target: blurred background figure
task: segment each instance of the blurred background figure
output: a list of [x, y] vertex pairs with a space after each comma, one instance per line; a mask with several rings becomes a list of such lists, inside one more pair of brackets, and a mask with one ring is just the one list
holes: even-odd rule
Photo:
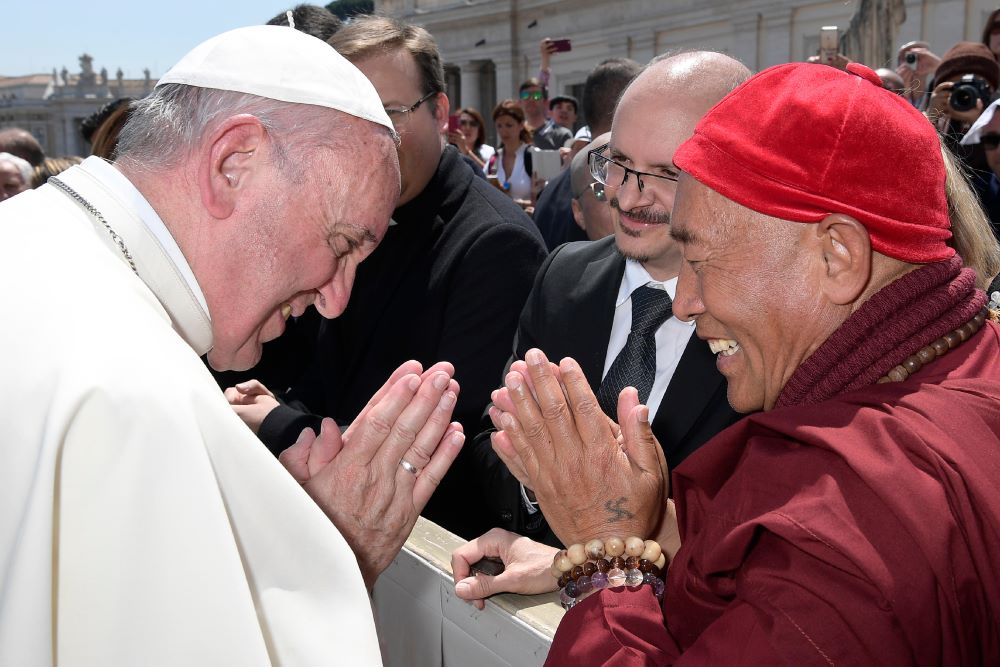
[[120, 132], [129, 118], [131, 98], [122, 98], [110, 103], [100, 110], [96, 116], [94, 126], [89, 135], [85, 134], [85, 138], [91, 143], [91, 154], [112, 161], [115, 157]]
[[7, 152], [0, 152], [0, 202], [29, 189], [32, 173], [32, 166], [22, 158]]
[[989, 220], [994, 236], [1000, 240], [1000, 176], [1000, 114], [995, 113], [1000, 105], [1000, 101], [993, 101], [960, 142], [964, 147], [978, 147], [983, 153], [989, 170], [971, 172], [971, 184], [975, 190], [983, 209]]
[[[291, 26], [300, 31], [325, 41], [329, 40], [340, 28], [342, 24], [339, 18], [327, 9], [321, 6], [306, 4], [300, 4], [291, 9], [280, 13], [268, 21], [267, 25]], [[289, 24], [289, 13], [293, 22]]]
[[496, 153], [490, 161], [487, 168], [487, 174], [495, 177], [509, 195], [525, 209], [532, 205], [532, 180], [530, 170], [530, 155], [532, 135], [525, 122], [525, 115], [518, 103], [508, 99], [497, 105], [492, 114], [498, 142]]
[[892, 70], [885, 68], [880, 68], [875, 71], [882, 82], [882, 87], [898, 95], [903, 96], [905, 91], [905, 83], [898, 73]]
[[519, 88], [519, 105], [523, 111], [527, 128], [531, 131], [534, 145], [538, 148], [545, 150], [556, 150], [562, 147], [573, 135], [571, 130], [556, 124], [552, 119], [548, 117], [549, 103], [547, 87], [537, 78], [533, 77], [523, 82]]
[[967, 167], [985, 172], [989, 169], [981, 147], [958, 144], [987, 107], [1000, 81], [1000, 68], [991, 51], [983, 44], [974, 42], [958, 42], [947, 51], [937, 67], [932, 84], [932, 93], [925, 110], [925, 115], [936, 127], [946, 146], [960, 158]]
[[578, 104], [576, 98], [568, 95], [556, 95], [549, 102], [550, 119], [557, 125], [572, 130], [576, 124], [578, 112]]
[[0, 151], [16, 156], [28, 162], [31, 167], [40, 165], [45, 156], [44, 151], [35, 137], [29, 132], [21, 128], [13, 127], [0, 130]]
[[996, 59], [1000, 54], [1000, 7], [991, 12], [984, 25], [981, 42], [989, 48]]
[[[629, 58], [611, 58], [601, 62], [589, 73], [584, 85], [582, 104], [586, 133], [586, 141], [574, 141], [574, 150], [581, 150], [590, 140], [591, 132], [595, 137], [610, 131], [612, 119], [617, 102], [623, 91], [642, 69], [641, 64]], [[559, 175], [550, 181], [537, 197], [533, 218], [550, 251], [567, 241], [587, 240], [587, 234], [576, 224], [572, 206], [574, 196], [571, 185], [570, 170], [564, 169]]]
[[593, 178], [588, 163], [588, 154], [592, 150], [604, 147], [610, 141], [610, 132], [601, 135], [581, 150], [573, 157], [570, 168], [571, 185], [573, 198], [571, 202], [572, 213], [577, 226], [584, 231], [588, 240], [597, 240], [613, 234], [614, 228], [609, 205], [604, 186]]
[[37, 188], [46, 183], [51, 176], [57, 175], [63, 171], [74, 165], [79, 164], [83, 161], [81, 157], [77, 156], [67, 156], [65, 157], [53, 157], [47, 158], [39, 165], [33, 169], [30, 186], [32, 189]]
[[449, 142], [456, 146], [460, 153], [471, 159], [483, 170], [496, 152], [493, 146], [485, 143], [485, 122], [478, 110], [470, 107], [459, 109], [457, 114], [459, 118], [459, 130], [449, 132]]
[[929, 46], [926, 42], [918, 41], [911, 41], [901, 46], [897, 52], [897, 74], [903, 79], [905, 88], [904, 97], [916, 107], [922, 109], [926, 104], [929, 89], [928, 84], [942, 58], [929, 50]]

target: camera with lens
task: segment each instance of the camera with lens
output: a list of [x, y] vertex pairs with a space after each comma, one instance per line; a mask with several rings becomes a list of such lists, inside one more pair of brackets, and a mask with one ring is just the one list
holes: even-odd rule
[[918, 62], [918, 53], [911, 51], [909, 51], [904, 55], [905, 63], [910, 68], [915, 70]]
[[949, 104], [954, 111], [963, 112], [975, 109], [977, 100], [982, 100], [984, 107], [989, 104], [992, 91], [988, 83], [983, 79], [972, 74], [966, 74], [955, 84], [951, 92]]

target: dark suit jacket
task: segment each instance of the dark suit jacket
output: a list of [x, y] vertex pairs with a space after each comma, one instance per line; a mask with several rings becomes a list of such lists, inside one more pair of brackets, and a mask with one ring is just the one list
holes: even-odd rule
[[586, 233], [576, 224], [571, 207], [572, 195], [570, 173], [571, 169], [567, 168], [549, 182], [539, 195], [533, 214], [533, 220], [541, 233], [547, 247], [550, 251], [567, 242], [587, 240]]
[[[570, 357], [578, 361], [595, 393], [600, 384], [614, 317], [615, 303], [625, 268], [625, 259], [617, 252], [613, 236], [598, 241], [571, 243], [562, 246], [552, 253], [540, 270], [521, 316], [512, 356], [507, 366], [535, 346], [553, 360]], [[652, 430], [662, 446], [671, 469], [717, 433], [740, 418], [729, 406], [724, 378], [716, 369], [715, 359], [706, 342], [693, 335], [682, 356], [651, 424]], [[558, 546], [558, 541], [545, 524], [540, 513], [529, 516], [522, 503], [519, 484], [492, 450], [489, 438], [491, 427], [478, 435], [473, 445], [477, 474], [483, 481], [484, 502], [491, 510], [495, 524]], [[483, 427], [490, 426], [487, 417]]]
[[[507, 356], [520, 311], [546, 253], [540, 235], [529, 219], [511, 199], [474, 174], [452, 146], [445, 148], [435, 176], [421, 194], [394, 212], [395, 225], [389, 228], [382, 243], [358, 268], [351, 299], [342, 316], [320, 322], [314, 361], [305, 374], [282, 399], [286, 402], [264, 420], [259, 435], [274, 453], [292, 444], [303, 427], [318, 427], [320, 416], [330, 416], [342, 425], [351, 422], [393, 371], [407, 359], [416, 359], [426, 367], [440, 360], [453, 363], [461, 389], [453, 418], [463, 424], [471, 441]], [[470, 537], [489, 525], [484, 514], [467, 501], [476, 491], [463, 467], [468, 455], [463, 452], [433, 497], [424, 515], [453, 531]]]

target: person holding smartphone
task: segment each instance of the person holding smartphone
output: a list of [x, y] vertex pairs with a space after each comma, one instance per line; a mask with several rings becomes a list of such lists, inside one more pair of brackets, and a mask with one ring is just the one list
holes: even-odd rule
[[456, 128], [449, 127], [449, 143], [455, 145], [462, 154], [468, 157], [478, 164], [483, 169], [496, 152], [495, 148], [485, 142], [485, 122], [479, 111], [471, 107], [461, 108], [452, 118], [456, 121]]

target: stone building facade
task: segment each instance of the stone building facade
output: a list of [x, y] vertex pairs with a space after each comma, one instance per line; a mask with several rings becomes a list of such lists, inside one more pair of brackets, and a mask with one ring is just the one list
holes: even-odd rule
[[[436, 38], [446, 62], [449, 94], [454, 106], [474, 106], [486, 115], [499, 100], [514, 96], [521, 81], [536, 74], [540, 63], [539, 42], [544, 37], [572, 39], [572, 51], [552, 56], [550, 93], [580, 94], [588, 70], [605, 58], [625, 55], [642, 63], [667, 50], [692, 48], [718, 50], [739, 59], [756, 71], [779, 63], [804, 60], [818, 49], [820, 27], [834, 24], [844, 31], [861, 0], [783, 2], [772, 0], [375, 0], [376, 10], [426, 27]], [[998, 5], [998, 0], [904, 0], [906, 18], [898, 31], [897, 47], [906, 41], [922, 39], [939, 55], [961, 39], [978, 41], [987, 15]], [[865, 63], [877, 68], [891, 63]]]
[[112, 80], [106, 69], [94, 72], [92, 57], [84, 53], [79, 60], [79, 72], [71, 74], [64, 66], [60, 73], [53, 69], [52, 74], [34, 74], [12, 77], [0, 77], [0, 127], [20, 127], [32, 132], [49, 156], [89, 155], [90, 149], [80, 133], [80, 122], [109, 102], [120, 97], [140, 98], [151, 91], [155, 81], [151, 80], [148, 71], [143, 79], [125, 79], [120, 69]]

